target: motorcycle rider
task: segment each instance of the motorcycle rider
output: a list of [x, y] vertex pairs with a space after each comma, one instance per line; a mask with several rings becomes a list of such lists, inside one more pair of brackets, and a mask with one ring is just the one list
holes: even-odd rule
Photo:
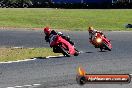
[[[66, 37], [63, 33], [59, 32], [54, 31], [56, 30], [52, 30], [48, 27], [45, 27], [43, 30], [46, 36], [45, 37], [46, 42], [50, 42], [50, 37], [54, 35], [58, 35], [62, 37], [63, 39], [67, 40], [70, 44], [74, 45], [74, 42], [72, 41], [71, 40], [67, 35]], [[57, 48], [53, 47], [53, 51], [56, 51], [56, 49]]]
[[103, 32], [95, 30], [93, 27], [89, 27], [88, 29], [89, 35], [89, 39], [91, 44], [92, 42], [95, 38], [96, 37], [96, 33], [100, 33], [101, 35], [105, 37], [105, 34], [104, 36]]

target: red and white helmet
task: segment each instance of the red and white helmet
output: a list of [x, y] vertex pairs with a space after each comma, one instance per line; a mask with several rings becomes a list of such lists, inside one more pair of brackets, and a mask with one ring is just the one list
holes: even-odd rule
[[51, 31], [49, 27], [45, 27], [44, 29], [44, 33], [47, 35], [49, 35]]

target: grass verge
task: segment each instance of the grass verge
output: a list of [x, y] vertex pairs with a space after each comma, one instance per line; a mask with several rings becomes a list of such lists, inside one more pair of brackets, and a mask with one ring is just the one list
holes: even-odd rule
[[21, 60], [28, 59], [36, 57], [42, 57], [54, 55], [59, 55], [61, 54], [57, 54], [53, 53], [51, 49], [49, 48], [17, 48], [19, 49], [15, 48], [0, 48], [0, 62], [4, 62], [11, 61]]
[[[126, 30], [125, 28], [125, 24], [132, 23], [132, 9], [97, 9], [99, 10], [93, 9], [95, 10], [89, 9], [54, 9], [36, 8], [1, 8], [0, 11], [0, 27], [26, 28], [42, 28], [45, 26], [49, 26], [53, 28], [54, 29], [61, 29], [77, 31], [78, 30], [87, 30], [87, 27], [92, 25], [93, 26], [97, 29], [104, 30]], [[127, 29], [130, 30], [132, 29]]]

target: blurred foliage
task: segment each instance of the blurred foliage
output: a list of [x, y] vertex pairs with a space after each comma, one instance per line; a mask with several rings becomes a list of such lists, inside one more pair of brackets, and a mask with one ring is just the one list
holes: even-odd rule
[[20, 2], [33, 2], [37, 1], [42, 2], [51, 1], [49, 0], [0, 0], [0, 2], [9, 2], [13, 3]]

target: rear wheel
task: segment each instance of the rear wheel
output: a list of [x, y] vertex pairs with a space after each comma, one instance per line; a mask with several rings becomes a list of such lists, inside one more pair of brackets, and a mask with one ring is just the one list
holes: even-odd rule
[[68, 50], [64, 49], [61, 45], [60, 48], [62, 52], [63, 55], [67, 57], [70, 57], [70, 53], [69, 55]]

